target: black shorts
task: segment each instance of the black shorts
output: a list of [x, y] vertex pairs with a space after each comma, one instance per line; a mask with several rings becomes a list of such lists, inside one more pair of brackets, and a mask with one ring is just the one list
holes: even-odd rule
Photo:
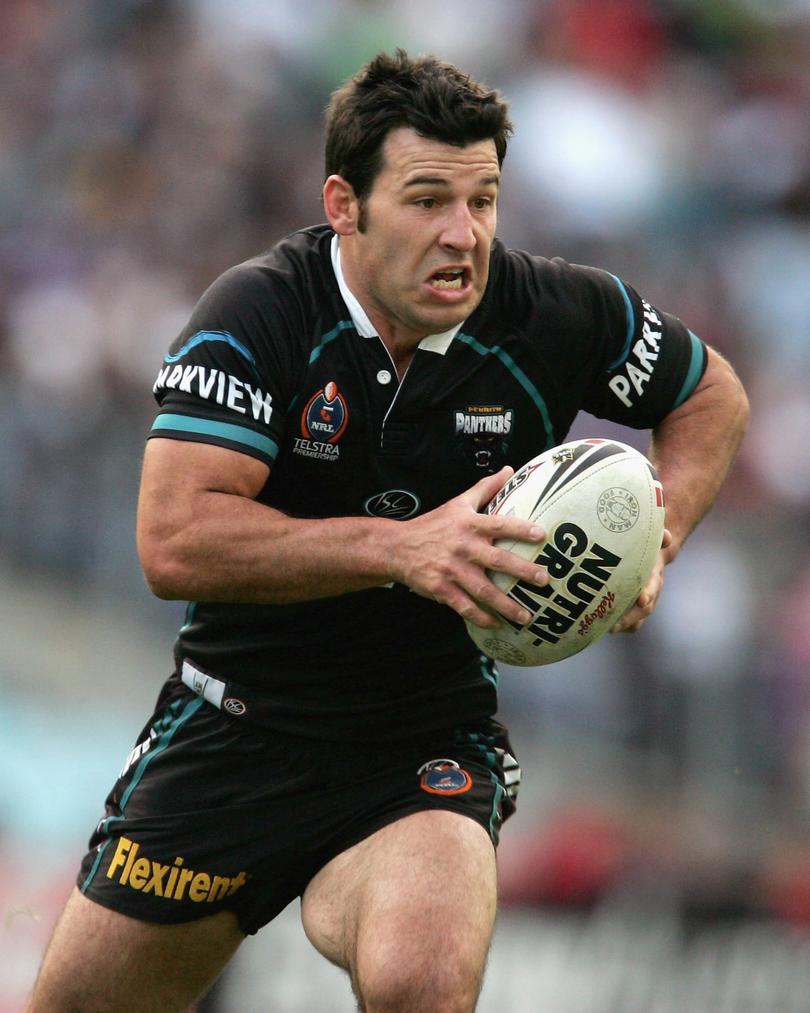
[[77, 881], [81, 892], [96, 902], [130, 916], [160, 923], [185, 922], [223, 910], [234, 910], [243, 933], [254, 933], [303, 892], [311, 878], [332, 858], [385, 825], [416, 811], [438, 809], [457, 811], [482, 824], [496, 846], [501, 823], [513, 812], [519, 772], [503, 727], [491, 719], [402, 743], [334, 743], [278, 735], [222, 712], [189, 690], [175, 675], [164, 685], [153, 718], [144, 730], [106, 802], [106, 814], [94, 832]]

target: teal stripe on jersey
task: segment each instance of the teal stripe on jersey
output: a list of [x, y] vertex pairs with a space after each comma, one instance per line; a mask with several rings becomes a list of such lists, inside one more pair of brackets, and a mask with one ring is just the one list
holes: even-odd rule
[[482, 653], [481, 658], [481, 671], [482, 677], [493, 685], [496, 690], [498, 689], [499, 680], [498, 675], [498, 671], [492, 659]]
[[702, 342], [692, 331], [688, 330], [691, 343], [691, 359], [689, 369], [683, 384], [674, 404], [673, 409], [682, 404], [695, 390], [703, 371], [705, 351]]
[[[105, 827], [124, 818], [123, 813], [129, 799], [145, 773], [150, 763], [167, 748], [178, 729], [204, 705], [203, 697], [195, 696], [192, 700], [188, 701], [178, 716], [177, 709], [182, 701], [178, 701], [172, 705], [156, 727], [160, 731], [153, 745], [142, 757], [130, 783], [120, 799], [119, 806], [122, 815], [118, 817], [109, 817], [105, 822]], [[99, 852], [87, 877], [80, 888], [82, 893], [85, 893], [97, 871], [104, 851], [108, 842], [105, 842]]]
[[178, 414], [165, 413], [158, 416], [152, 427], [153, 432], [162, 430], [184, 432], [202, 435], [215, 436], [258, 449], [274, 460], [278, 453], [278, 446], [275, 441], [243, 426]]
[[189, 351], [200, 344], [210, 342], [224, 342], [241, 354], [255, 368], [255, 360], [249, 349], [235, 338], [229, 331], [200, 331], [194, 334], [175, 354], [168, 354], [163, 358], [166, 363], [175, 363]]
[[624, 363], [629, 355], [633, 336], [635, 332], [635, 316], [633, 307], [625, 287], [621, 280], [617, 277], [607, 272], [616, 283], [622, 295], [625, 305], [627, 326], [625, 343], [620, 354], [613, 362], [608, 365], [607, 370], [611, 371]]
[[309, 362], [311, 364], [318, 359], [324, 347], [340, 335], [343, 331], [354, 327], [353, 320], [342, 320], [331, 330], [322, 336], [317, 346], [311, 351]]
[[[353, 328], [354, 324], [352, 320], [342, 320], [333, 328], [320, 337], [318, 344], [311, 350], [309, 361], [310, 365], [318, 359], [324, 347], [334, 340], [344, 331]], [[288, 414], [293, 411], [297, 404], [301, 399], [302, 395], [298, 392], [292, 400], [287, 410]]]
[[181, 633], [185, 631], [193, 624], [195, 611], [197, 606], [197, 602], [188, 602], [187, 605], [183, 624], [180, 630]]
[[458, 340], [462, 341], [481, 356], [494, 355], [503, 363], [530, 397], [538, 409], [542, 418], [546, 434], [547, 440], [545, 449], [549, 449], [555, 445], [555, 439], [552, 424], [548, 412], [547, 406], [542, 396], [529, 378], [507, 352], [499, 346], [486, 347], [475, 338], [465, 333], [460, 332], [455, 336]]

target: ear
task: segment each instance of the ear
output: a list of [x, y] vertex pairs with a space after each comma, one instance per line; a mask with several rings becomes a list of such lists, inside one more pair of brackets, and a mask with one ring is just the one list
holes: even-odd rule
[[323, 204], [329, 223], [337, 234], [344, 236], [352, 235], [356, 232], [360, 209], [359, 203], [352, 186], [342, 176], [334, 174], [329, 176], [323, 185]]

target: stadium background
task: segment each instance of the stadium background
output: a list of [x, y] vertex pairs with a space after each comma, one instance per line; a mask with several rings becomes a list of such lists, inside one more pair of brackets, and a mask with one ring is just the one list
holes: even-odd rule
[[[321, 111], [331, 89], [375, 51], [398, 46], [451, 58], [511, 97], [517, 132], [507, 160], [499, 233], [510, 244], [609, 268], [729, 355], [747, 385], [753, 406], [751, 431], [723, 498], [672, 570], [660, 609], [638, 638], [614, 638], [549, 671], [505, 671], [502, 706], [526, 770], [521, 809], [505, 834], [501, 856], [504, 908], [481, 1008], [486, 1011], [802, 1010], [810, 1007], [810, 539], [810, 4], [805, 0], [408, 0], [237, 0], [3, 0], [0, 17], [0, 839], [0, 1012], [18, 1011], [102, 800], [165, 676], [181, 607], [152, 600], [139, 574], [132, 540], [139, 457], [153, 411], [150, 389], [160, 357], [200, 292], [221, 270], [320, 217]], [[353, 1008], [338, 973], [310, 954], [292, 912], [249, 943], [206, 1006], [208, 1010], [338, 1013]], [[643, 447], [645, 439], [584, 418], [574, 435], [612, 433]]]

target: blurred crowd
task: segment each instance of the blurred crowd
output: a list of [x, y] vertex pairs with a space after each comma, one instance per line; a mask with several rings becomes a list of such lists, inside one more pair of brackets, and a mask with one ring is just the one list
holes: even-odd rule
[[[723, 854], [726, 880], [739, 884], [757, 862], [759, 900], [797, 920], [810, 920], [810, 868], [806, 841], [810, 808], [810, 181], [810, 2], [804, 0], [313, 0], [3, 0], [0, 14], [0, 557], [17, 571], [59, 577], [81, 593], [114, 595], [148, 617], [159, 609], [143, 588], [134, 553], [133, 520], [140, 455], [154, 410], [151, 388], [161, 357], [203, 289], [224, 269], [259, 252], [291, 230], [321, 220], [322, 112], [331, 90], [379, 49], [431, 52], [456, 62], [510, 98], [517, 131], [507, 157], [499, 233], [510, 246], [608, 268], [731, 358], [751, 394], [753, 421], [738, 464], [716, 509], [670, 572], [667, 596], [641, 639], [611, 644], [594, 672], [589, 654], [551, 673], [513, 672], [504, 682], [504, 706], [528, 741], [541, 726], [550, 741], [578, 742], [601, 772], [617, 772], [589, 794], [587, 811], [568, 811], [533, 860], [535, 881], [507, 880], [516, 897], [564, 899], [585, 884], [602, 882], [633, 855], [656, 855], [670, 871]], [[614, 820], [630, 795], [648, 819], [629, 842], [603, 823], [606, 802]], [[565, 800], [565, 790], [546, 781], [538, 812]], [[690, 820], [672, 826], [673, 806], [688, 790]], [[578, 865], [571, 841], [597, 841]], [[721, 847], [711, 834], [720, 820], [733, 843]], [[609, 428], [591, 419], [579, 424], [596, 436]], [[781, 842], [774, 854], [764, 828]], [[643, 449], [642, 433], [625, 436]]]

